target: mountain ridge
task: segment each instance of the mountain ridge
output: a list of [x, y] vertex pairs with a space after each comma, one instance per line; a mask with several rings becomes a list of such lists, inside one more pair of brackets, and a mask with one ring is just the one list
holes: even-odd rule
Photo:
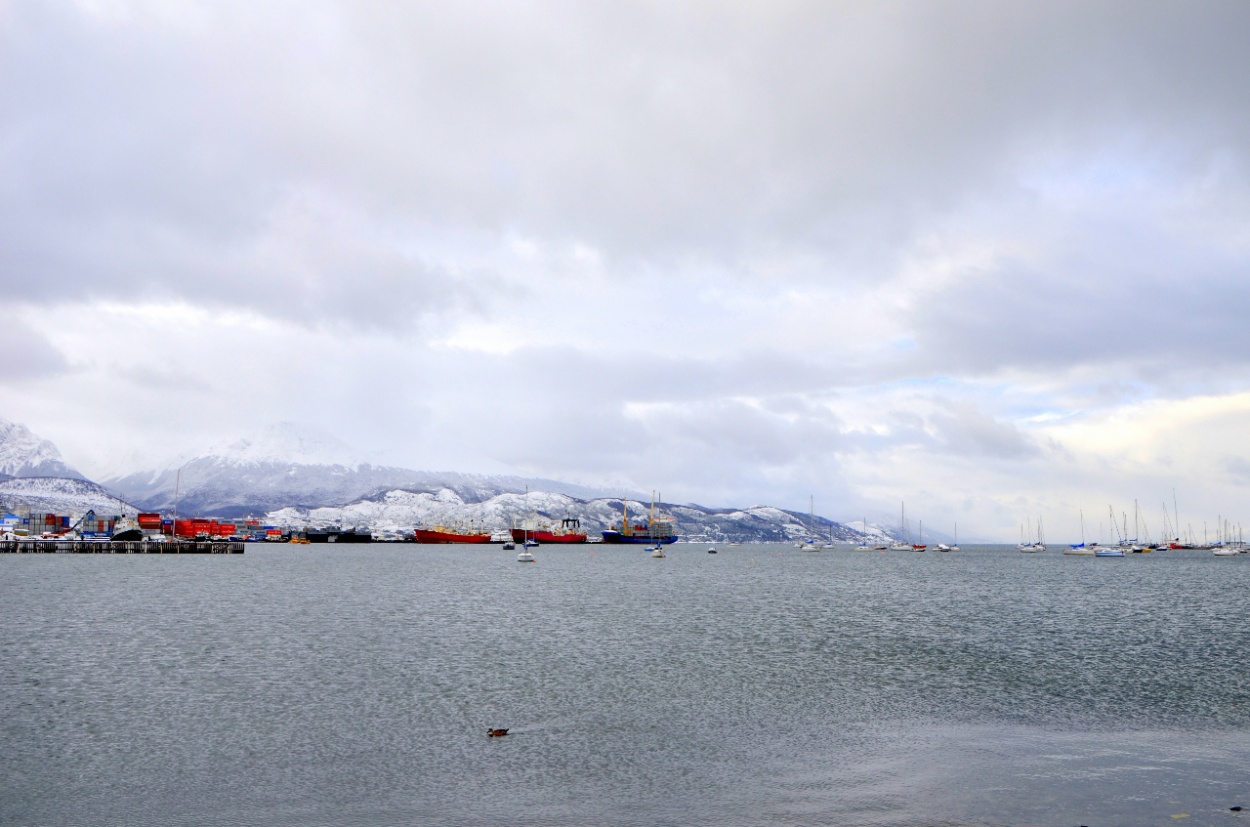
[[[397, 529], [434, 524], [479, 523], [497, 531], [533, 517], [554, 521], [573, 516], [592, 534], [620, 523], [623, 493], [632, 517], [642, 516], [649, 504], [634, 491], [612, 492], [589, 486], [521, 476], [419, 471], [363, 461], [348, 445], [327, 432], [282, 422], [175, 464], [131, 471], [92, 482], [64, 462], [57, 447], [20, 424], [0, 422], [0, 468], [0, 502], [10, 505], [21, 503], [35, 511], [80, 514], [90, 508], [99, 512], [139, 510], [234, 519], [251, 516], [291, 527], [345, 523]], [[890, 537], [893, 532], [874, 525], [864, 532], [830, 519], [760, 504], [742, 508], [663, 503], [661, 509], [676, 520], [682, 537], [713, 540], [766, 541], [815, 539], [849, 543]], [[63, 472], [39, 475], [30, 472], [42, 468]], [[24, 479], [8, 471], [24, 472]]]

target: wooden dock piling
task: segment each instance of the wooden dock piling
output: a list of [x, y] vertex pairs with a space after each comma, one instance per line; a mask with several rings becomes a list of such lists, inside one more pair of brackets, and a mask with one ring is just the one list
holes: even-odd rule
[[68, 541], [64, 540], [19, 539], [0, 541], [0, 553], [35, 554], [244, 554], [245, 542], [118, 542], [91, 540]]

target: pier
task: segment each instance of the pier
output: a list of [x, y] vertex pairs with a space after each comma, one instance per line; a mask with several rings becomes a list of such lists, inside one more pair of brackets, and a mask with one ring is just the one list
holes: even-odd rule
[[0, 540], [0, 553], [33, 554], [231, 554], [244, 554], [245, 542], [162, 542], [77, 540], [73, 541], [32, 539]]

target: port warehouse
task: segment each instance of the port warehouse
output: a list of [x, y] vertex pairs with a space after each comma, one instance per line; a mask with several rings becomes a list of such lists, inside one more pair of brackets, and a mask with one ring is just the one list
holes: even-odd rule
[[[114, 534], [123, 518], [117, 515], [102, 516], [89, 509], [78, 521], [68, 515], [32, 511], [18, 506], [0, 517], [0, 535], [22, 537], [55, 539], [72, 533], [85, 540], [108, 539]], [[285, 534], [281, 528], [264, 525], [253, 519], [231, 522], [224, 522], [209, 518], [167, 519], [158, 513], [139, 513], [136, 519], [137, 527], [147, 536], [193, 540], [197, 538], [256, 540], [282, 538]]]

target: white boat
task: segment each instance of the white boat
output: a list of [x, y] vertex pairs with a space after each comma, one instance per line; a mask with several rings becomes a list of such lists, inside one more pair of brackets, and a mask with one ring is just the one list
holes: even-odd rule
[[[1041, 521], [1039, 517], [1038, 531], [1036, 539], [1026, 542], [1023, 537], [1023, 526], [1021, 527], [1022, 531], [1022, 537], [1021, 542], [1018, 546], [1018, 550], [1024, 553], [1039, 553], [1048, 550], [1041, 538]], [[1031, 520], [1030, 518], [1030, 533], [1032, 533]]]
[[854, 547], [854, 550], [859, 551], [869, 551], [873, 549], [867, 544], [866, 538], [868, 525], [866, 518], [864, 516], [862, 526], [862, 535], [860, 543]]
[[907, 535], [905, 515], [905, 503], [900, 503], [900, 519], [899, 536], [896, 542], [889, 546], [890, 550], [912, 551], [912, 546]]
[[650, 556], [653, 558], [663, 558], [667, 556], [662, 545], [656, 545], [650, 548]]
[[859, 544], [855, 548], [856, 551], [869, 551], [873, 549], [867, 544], [866, 538], [868, 525], [865, 516], [863, 522], [863, 536]]
[[1241, 552], [1236, 547], [1230, 546], [1219, 546], [1214, 548], [1212, 552], [1214, 556], [1229, 557], [1239, 556]]
[[1083, 510], [1081, 510], [1080, 515], [1081, 535], [1082, 539], [1080, 544], [1071, 544], [1068, 550], [1063, 551], [1063, 555], [1076, 556], [1087, 556], [1094, 555], [1096, 544], [1087, 545], [1085, 540], [1083, 514]]
[[812, 529], [814, 522], [814, 496], [810, 498], [809, 507], [809, 526], [808, 524], [809, 537], [798, 546], [801, 551], [808, 552], [819, 552], [821, 549], [814, 538], [815, 533]]
[[1094, 546], [1094, 555], [1097, 557], [1117, 557], [1121, 558], [1125, 557], [1124, 549], [1119, 547], [1114, 547]]
[[517, 554], [517, 562], [530, 563], [535, 562], [535, 558], [532, 552], [529, 551], [528, 548], [524, 548]]

